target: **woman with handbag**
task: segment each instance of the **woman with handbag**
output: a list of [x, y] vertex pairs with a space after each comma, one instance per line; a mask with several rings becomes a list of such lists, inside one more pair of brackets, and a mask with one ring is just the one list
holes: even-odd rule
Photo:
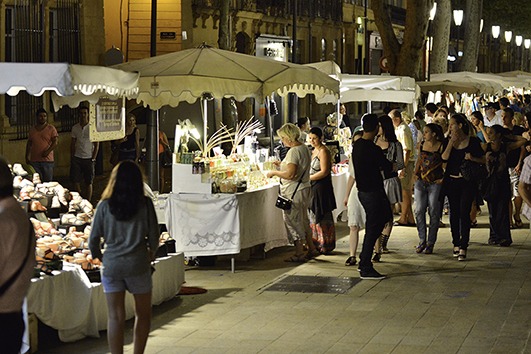
[[336, 247], [336, 240], [334, 220], [332, 212], [336, 208], [336, 204], [332, 182], [331, 169], [332, 165], [331, 158], [331, 154], [327, 147], [322, 143], [323, 139], [323, 133], [320, 127], [314, 127], [309, 130], [308, 139], [313, 148], [312, 157], [310, 168], [310, 181], [312, 193], [312, 198], [309, 210], [310, 226], [312, 230], [312, 239], [319, 252], [323, 254], [328, 254]]
[[[441, 212], [440, 191], [441, 191], [444, 172], [443, 167], [443, 163], [441, 155], [444, 150], [444, 135], [442, 129], [438, 124], [430, 123], [423, 128], [423, 140], [419, 147], [419, 152], [414, 174], [416, 180], [414, 186], [414, 196], [416, 204], [415, 211], [415, 216], [419, 240], [419, 244], [416, 248], [416, 253], [422, 253], [431, 254], [437, 239], [437, 235], [440, 223]], [[429, 209], [430, 220], [429, 227], [429, 232], [427, 231], [426, 214]]]
[[[384, 115], [379, 117], [380, 128], [376, 139], [375, 144], [380, 147], [388, 160], [393, 163], [394, 169], [389, 172], [382, 172], [384, 178], [383, 182], [385, 191], [392, 209], [395, 204], [402, 202], [402, 189], [400, 180], [398, 176], [398, 171], [404, 168], [404, 157], [402, 145], [398, 140], [395, 133], [395, 129], [391, 117]], [[375, 244], [375, 253], [372, 260], [376, 262], [380, 261], [382, 252], [388, 252], [387, 245], [393, 226], [393, 219], [391, 218], [384, 228], [380, 237]]]
[[[280, 178], [280, 195], [291, 200], [291, 208], [283, 210], [283, 216], [288, 236], [289, 241], [293, 243], [295, 247], [295, 254], [285, 260], [288, 262], [303, 262], [318, 255], [320, 255], [312, 241], [312, 235], [308, 215], [308, 210], [311, 199], [311, 192], [309, 176], [311, 157], [308, 147], [299, 141], [300, 131], [298, 127], [291, 123], [287, 123], [277, 130], [278, 135], [285, 146], [290, 147], [287, 153], [280, 165], [280, 169], [275, 171], [268, 172], [267, 177], [270, 178], [276, 176]], [[308, 249], [307, 255], [304, 250], [304, 242], [306, 242]]]
[[448, 196], [450, 211], [450, 222], [453, 247], [453, 255], [460, 261], [465, 261], [467, 256], [467, 251], [470, 235], [470, 214], [473, 201], [476, 195], [479, 181], [469, 178], [464, 168], [479, 170], [485, 163], [485, 155], [478, 137], [469, 137], [470, 126], [466, 117], [463, 114], [457, 113], [452, 115], [449, 121], [449, 131], [450, 139], [442, 155], [443, 161], [447, 163], [443, 181], [443, 188], [444, 192], [441, 196], [445, 195]]
[[513, 136], [509, 130], [504, 128], [500, 125], [494, 125], [487, 128], [487, 134], [489, 143], [482, 145], [486, 154], [486, 164], [488, 173], [488, 177], [482, 184], [482, 192], [487, 203], [489, 211], [490, 232], [489, 237], [488, 244], [506, 247], [511, 245], [512, 241], [510, 229], [510, 215], [508, 205], [511, 201], [512, 196], [509, 172], [507, 165], [507, 156], [508, 152], [519, 148], [528, 142], [524, 137], [518, 136]]
[[[101, 279], [107, 302], [108, 316], [108, 340], [111, 353], [123, 353], [125, 315], [125, 291], [132, 293], [135, 302], [134, 353], [143, 353], [145, 348], [150, 330], [151, 318], [151, 303], [152, 291], [151, 262], [154, 258], [159, 242], [159, 229], [155, 210], [151, 199], [144, 196], [143, 176], [139, 167], [135, 162], [127, 160], [119, 163], [114, 168], [96, 211], [89, 239], [89, 247], [93, 258], [101, 260], [103, 265]], [[105, 245], [105, 253], [101, 251], [102, 239]]]

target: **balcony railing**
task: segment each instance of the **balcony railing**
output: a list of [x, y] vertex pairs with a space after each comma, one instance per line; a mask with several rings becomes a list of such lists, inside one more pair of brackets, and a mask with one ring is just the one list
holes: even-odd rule
[[[284, 18], [291, 18], [293, 13], [293, 1], [297, 1], [297, 12], [299, 16], [315, 19], [318, 18], [340, 22], [342, 21], [342, 7], [345, 0], [253, 0], [231, 0], [231, 10], [236, 11], [247, 11], [260, 13], [269, 16]], [[201, 12], [201, 9], [206, 10], [216, 10], [220, 8], [221, 0], [192, 0], [192, 6], [197, 12]]]

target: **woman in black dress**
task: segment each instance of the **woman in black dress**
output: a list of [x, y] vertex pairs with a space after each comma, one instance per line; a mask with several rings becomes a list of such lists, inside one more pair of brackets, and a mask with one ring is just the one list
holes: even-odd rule
[[327, 147], [322, 143], [323, 137], [323, 131], [318, 127], [312, 127], [308, 135], [308, 138], [313, 148], [312, 157], [310, 168], [310, 180], [312, 192], [312, 200], [310, 204], [310, 224], [312, 231], [312, 239], [320, 253], [326, 254], [332, 251], [336, 247], [335, 228], [334, 221], [332, 212], [336, 207], [331, 175], [331, 154]]

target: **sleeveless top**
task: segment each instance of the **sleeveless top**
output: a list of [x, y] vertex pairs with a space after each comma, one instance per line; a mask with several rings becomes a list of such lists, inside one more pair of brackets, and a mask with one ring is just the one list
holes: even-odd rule
[[431, 152], [423, 150], [424, 140], [420, 147], [419, 163], [419, 167], [417, 175], [421, 180], [427, 183], [433, 183], [437, 180], [442, 179], [444, 174], [442, 157], [443, 143], [437, 151]]
[[[311, 181], [312, 194], [313, 194], [309, 209], [314, 213], [315, 217], [316, 223], [320, 223], [326, 213], [332, 212], [337, 207], [334, 194], [331, 173], [330, 173], [322, 179]], [[319, 157], [318, 155], [312, 158], [310, 166], [310, 175], [313, 175], [321, 170]]]
[[132, 132], [131, 134], [127, 135], [126, 134], [127, 140], [121, 143], [120, 142], [119, 150], [122, 151], [127, 152], [134, 151], [136, 150], [135, 143], [135, 134], [138, 128], [135, 127]]

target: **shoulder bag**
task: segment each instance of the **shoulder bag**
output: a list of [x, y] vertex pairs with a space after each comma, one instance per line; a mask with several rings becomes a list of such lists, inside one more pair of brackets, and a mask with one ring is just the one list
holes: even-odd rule
[[304, 171], [304, 172], [301, 176], [295, 189], [291, 197], [292, 198], [289, 198], [285, 197], [280, 194], [277, 196], [277, 200], [276, 201], [275, 206], [283, 210], [290, 210], [292, 206], [293, 199], [295, 195], [297, 190], [301, 183], [303, 178], [306, 171]]

